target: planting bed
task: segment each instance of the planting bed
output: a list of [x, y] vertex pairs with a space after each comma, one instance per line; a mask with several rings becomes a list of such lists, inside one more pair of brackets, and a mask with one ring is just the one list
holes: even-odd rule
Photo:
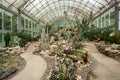
[[24, 59], [21, 58], [19, 54], [13, 54], [2, 52], [0, 54], [0, 80], [4, 80], [5, 79], [6, 80], [10, 78], [16, 74], [17, 73], [24, 68], [25, 64], [25, 63]]
[[105, 54], [105, 55], [113, 58], [120, 62], [120, 45], [118, 44], [98, 44], [97, 42], [96, 46], [101, 53]]

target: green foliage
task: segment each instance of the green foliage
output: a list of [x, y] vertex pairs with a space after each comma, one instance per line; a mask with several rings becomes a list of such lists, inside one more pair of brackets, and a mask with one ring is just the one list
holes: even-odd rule
[[19, 44], [21, 40], [22, 39], [17, 36], [13, 36], [15, 35], [11, 36], [11, 45], [14, 46], [19, 45]]
[[8, 47], [10, 42], [11, 37], [9, 32], [7, 32], [6, 34], [5, 32], [4, 38], [5, 42], [5, 46]]
[[84, 33], [84, 37], [90, 40], [91, 41], [96, 40], [100, 37], [101, 31], [101, 29], [93, 29], [95, 30], [91, 30], [89, 31]]
[[78, 50], [80, 49], [76, 50], [78, 54], [82, 57], [85, 57], [85, 52], [84, 54], [83, 50]]
[[113, 43], [120, 44], [120, 34], [114, 34], [116, 35], [112, 36], [111, 41]]
[[[91, 41], [98, 40], [98, 37], [101, 41], [102, 40], [109, 43], [114, 43], [115, 41], [114, 39], [118, 39], [116, 41], [119, 42], [119, 41], [117, 41], [119, 39], [119, 36], [115, 36], [117, 37], [115, 38], [114, 34], [111, 33], [113, 33], [113, 29], [112, 28], [109, 28], [105, 29], [97, 29], [91, 30], [87, 32], [84, 33], [85, 37], [86, 38], [90, 40]], [[112, 34], [113, 35], [111, 35], [111, 34]]]
[[83, 63], [87, 63], [88, 61], [88, 54], [84, 52], [82, 51], [84, 50], [78, 50], [80, 49], [76, 50], [76, 51], [82, 59], [83, 61]]
[[98, 35], [101, 35], [99, 36], [101, 40], [104, 40], [106, 42], [111, 42], [111, 38], [110, 34], [114, 31], [111, 29], [105, 29], [100, 32], [102, 33]]
[[32, 39], [31, 34], [28, 33], [24, 31], [20, 31], [22, 32], [18, 33], [18, 37], [22, 38], [28, 41], [31, 41], [31, 37]]
[[100, 52], [103, 53], [103, 51], [104, 51], [106, 47], [103, 45], [97, 47]]
[[26, 32], [22, 31], [16, 35], [20, 38], [21, 38], [19, 45], [22, 47], [28, 42], [32, 40], [32, 38], [30, 34]]
[[49, 80], [78, 80], [76, 79], [77, 67], [76, 68], [75, 64], [73, 64], [72, 60], [70, 58], [66, 57], [62, 60], [58, 60], [57, 64], [58, 63], [58, 65], [56, 65], [56, 66], [53, 70], [51, 77], [50, 76]]

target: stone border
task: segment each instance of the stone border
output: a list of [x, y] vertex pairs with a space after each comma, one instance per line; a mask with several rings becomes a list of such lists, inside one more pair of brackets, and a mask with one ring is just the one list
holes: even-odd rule
[[90, 61], [89, 65], [83, 66], [80, 71], [81, 78], [84, 80], [90, 80], [90, 74], [93, 69], [94, 71], [95, 66], [96, 68], [97, 62], [95, 58], [92, 57], [94, 56], [92, 56], [89, 54], [88, 54]]
[[[22, 58], [19, 54], [19, 58], [20, 58], [22, 62], [20, 62], [19, 67], [20, 65], [19, 69], [12, 68], [8, 71], [4, 72], [3, 75], [6, 74], [8, 75], [4, 76], [5, 77], [1, 80], [10, 80], [11, 79], [20, 72], [25, 68], [26, 62], [24, 59], [25, 58]], [[9, 73], [9, 71], [10, 71], [10, 72]]]

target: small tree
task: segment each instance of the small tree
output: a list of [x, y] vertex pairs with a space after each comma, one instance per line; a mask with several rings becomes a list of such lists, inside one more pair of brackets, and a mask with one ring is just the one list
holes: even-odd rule
[[5, 45], [7, 47], [8, 47], [10, 42], [11, 36], [10, 38], [10, 33], [8, 32], [4, 35]]

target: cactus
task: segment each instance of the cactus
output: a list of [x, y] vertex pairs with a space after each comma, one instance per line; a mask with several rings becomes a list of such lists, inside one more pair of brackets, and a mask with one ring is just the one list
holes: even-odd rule
[[11, 36], [10, 38], [10, 33], [8, 32], [4, 35], [5, 45], [7, 47], [8, 47], [10, 42]]

